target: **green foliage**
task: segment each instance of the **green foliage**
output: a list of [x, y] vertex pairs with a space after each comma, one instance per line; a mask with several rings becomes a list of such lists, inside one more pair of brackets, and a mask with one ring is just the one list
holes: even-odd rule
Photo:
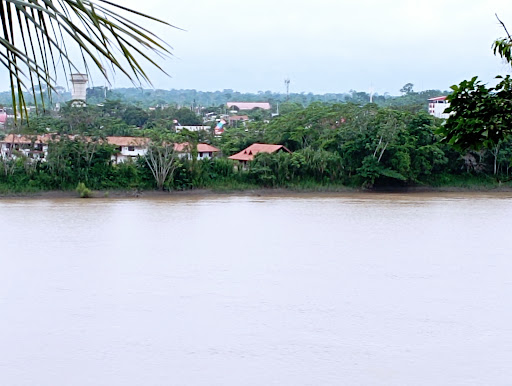
[[89, 198], [91, 197], [92, 191], [88, 188], [86, 186], [83, 182], [79, 182], [75, 190], [79, 194], [80, 198]]
[[404, 94], [412, 94], [414, 92], [413, 89], [414, 85], [411, 83], [406, 83], [400, 90], [400, 92]]
[[375, 184], [377, 180], [385, 178], [392, 179], [400, 181], [406, 181], [406, 177], [397, 171], [390, 168], [387, 168], [380, 163], [375, 157], [371, 156], [364, 157], [364, 159], [361, 167], [357, 169], [359, 176], [363, 178], [363, 187], [372, 188]]
[[498, 55], [504, 59], [510, 64], [512, 64], [512, 38], [509, 33], [504, 23], [499, 19], [497, 15], [496, 16], [507, 35], [507, 38], [500, 38], [495, 41], [492, 46], [494, 55]]
[[180, 165], [178, 156], [174, 149], [174, 139], [171, 134], [154, 132], [153, 131], [144, 159], [154, 178], [156, 185], [159, 190], [163, 190], [168, 187], [173, 178], [175, 171]]
[[512, 79], [508, 74], [505, 78], [498, 76], [501, 81], [494, 87], [488, 88], [474, 77], [470, 80], [465, 80], [458, 85], [452, 86], [454, 93], [447, 98], [451, 105], [445, 112], [452, 113], [445, 125], [439, 128], [438, 134], [443, 136], [443, 140], [459, 150], [490, 148], [496, 146], [512, 133]]
[[[166, 122], [177, 110], [173, 108], [159, 109], [148, 113], [148, 121], [142, 129], [131, 129], [136, 134], [149, 137], [152, 143], [148, 157], [141, 157], [136, 161], [115, 165], [110, 161], [115, 148], [106, 144], [102, 137], [113, 127], [94, 130], [96, 119], [106, 122], [123, 122], [127, 107], [119, 101], [106, 101], [104, 105], [85, 108], [78, 112], [69, 111], [69, 115], [90, 114], [93, 124], [79, 129], [82, 133], [75, 136], [61, 136], [49, 144], [49, 152], [46, 163], [18, 155], [18, 159], [0, 159], [0, 188], [15, 191], [28, 191], [44, 189], [74, 189], [80, 181], [92, 189], [150, 189], [179, 190], [200, 188], [233, 189], [264, 187], [339, 189], [343, 186], [362, 186], [367, 187], [441, 184], [452, 177], [485, 176], [492, 171], [502, 180], [509, 178], [512, 155], [512, 137], [503, 137], [495, 147], [459, 152], [448, 143], [440, 143], [441, 121], [422, 111], [381, 107], [371, 103], [361, 106], [350, 103], [339, 104], [314, 103], [304, 108], [295, 108], [269, 122], [253, 122], [244, 128], [227, 128], [222, 136], [215, 137], [209, 132], [189, 132], [185, 130], [178, 134], [172, 133], [167, 126], [155, 122]], [[225, 157], [241, 150], [255, 142], [282, 144], [294, 152], [260, 153], [244, 169]], [[174, 154], [172, 143], [189, 142], [192, 148], [199, 142], [211, 143], [222, 150], [223, 155], [215, 158], [198, 160], [194, 151], [190, 159], [181, 158]], [[495, 89], [489, 98], [506, 98], [508, 94], [500, 94], [500, 89]], [[68, 110], [64, 109], [62, 122], [66, 122]], [[459, 90], [455, 90], [453, 98], [457, 97]], [[131, 111], [141, 112], [138, 108]]]
[[81, 137], [76, 137], [72, 140], [64, 136], [56, 139], [49, 146], [47, 161], [39, 167], [47, 171], [53, 179], [55, 185], [60, 187], [69, 188], [81, 181], [94, 188], [102, 188], [109, 175], [111, 168], [111, 157], [114, 151], [114, 147], [105, 143], [99, 139], [91, 140]]
[[139, 107], [133, 106], [127, 106], [124, 111], [122, 118], [126, 124], [134, 126], [141, 127], [148, 121], [149, 115], [146, 111]]
[[188, 108], [181, 108], [177, 110], [176, 109], [174, 116], [177, 121], [182, 125], [185, 126], [202, 125], [202, 121], [200, 117]]

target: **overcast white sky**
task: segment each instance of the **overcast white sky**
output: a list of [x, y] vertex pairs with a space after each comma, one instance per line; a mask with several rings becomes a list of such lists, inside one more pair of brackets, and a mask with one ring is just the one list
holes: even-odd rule
[[[413, 83], [417, 91], [428, 89], [447, 89], [451, 85], [476, 75], [489, 82], [494, 75], [508, 73], [510, 68], [492, 54], [491, 47], [493, 39], [506, 35], [495, 18], [495, 12], [512, 29], [512, 0], [449, 0], [445, 1], [387, 0], [318, 0], [314, 1], [280, 0], [260, 0], [252, 2], [236, 0], [187, 0], [183, 1], [157, 0], [123, 0], [120, 4], [163, 19], [186, 30], [185, 32], [150, 24], [152, 30], [173, 46], [174, 58], [161, 62], [172, 79], [150, 70], [154, 87], [163, 89], [180, 88], [208, 91], [227, 89], [255, 92], [268, 90], [285, 92], [284, 79], [290, 77], [290, 92], [346, 92], [350, 90], [368, 91], [371, 85], [377, 93], [399, 94], [399, 89], [407, 82]], [[119, 75], [113, 83], [114, 87], [130, 86], [129, 82]], [[104, 84], [96, 80], [95, 85]]]

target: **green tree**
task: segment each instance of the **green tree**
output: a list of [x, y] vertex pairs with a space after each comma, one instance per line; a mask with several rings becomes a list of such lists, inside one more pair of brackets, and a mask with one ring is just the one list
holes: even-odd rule
[[413, 91], [414, 84], [410, 83], [406, 83], [400, 90], [400, 92], [407, 95], [407, 94], [411, 94], [415, 91]]
[[438, 132], [443, 137], [443, 141], [447, 142], [459, 151], [489, 149], [494, 157], [494, 174], [497, 174], [497, 162], [501, 144], [506, 138], [512, 134], [512, 78], [508, 75], [504, 77], [498, 76], [501, 81], [494, 87], [488, 88], [474, 77], [470, 80], [465, 80], [458, 85], [452, 86], [454, 93], [447, 97], [451, 105], [446, 111], [452, 114]]
[[[508, 74], [506, 77], [498, 76], [499, 83], [493, 87], [488, 87], [480, 82], [476, 76], [469, 80], [465, 80], [458, 85], [452, 86], [453, 94], [449, 95], [447, 99], [450, 103], [450, 107], [445, 111], [452, 114], [438, 132], [443, 137], [443, 141], [448, 143], [459, 151], [478, 150], [487, 149], [493, 156], [494, 174], [498, 174], [498, 166], [502, 144], [507, 141], [512, 132], [512, 80]], [[504, 23], [496, 16], [506, 32], [507, 37], [497, 39], [493, 44], [494, 54], [500, 56], [512, 65], [512, 39]]]
[[182, 125], [187, 126], [202, 125], [202, 121], [200, 117], [195, 113], [191, 110], [187, 108], [180, 108], [179, 110], [175, 111], [175, 119]]
[[136, 127], [141, 127], [149, 120], [149, 115], [146, 111], [139, 107], [135, 106], [127, 106], [122, 116], [123, 120], [129, 125], [138, 126]]
[[175, 171], [179, 164], [179, 160], [174, 148], [174, 142], [170, 136], [159, 135], [155, 133], [152, 139], [149, 143], [147, 152], [144, 158], [148, 167], [149, 167], [159, 190], [164, 190], [165, 186], [173, 177]]

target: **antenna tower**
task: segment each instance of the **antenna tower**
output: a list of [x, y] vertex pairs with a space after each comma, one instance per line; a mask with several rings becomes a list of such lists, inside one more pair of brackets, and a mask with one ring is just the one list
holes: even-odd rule
[[287, 77], [284, 81], [286, 88], [286, 92], [287, 96], [286, 98], [288, 102], [289, 99], [289, 91], [290, 79], [288, 78]]

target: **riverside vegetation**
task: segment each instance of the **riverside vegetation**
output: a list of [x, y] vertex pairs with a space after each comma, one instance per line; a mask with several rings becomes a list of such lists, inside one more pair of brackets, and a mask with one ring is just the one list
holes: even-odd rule
[[[146, 190], [158, 188], [169, 190], [182, 190], [199, 188], [229, 190], [263, 187], [321, 190], [336, 190], [344, 187], [363, 188], [423, 186], [491, 187], [508, 181], [512, 156], [512, 141], [502, 138], [498, 149], [463, 150], [441, 141], [442, 122], [423, 111], [367, 105], [314, 103], [304, 108], [294, 106], [289, 112], [268, 121], [253, 121], [245, 127], [228, 127], [222, 136], [216, 138], [211, 131], [174, 133], [172, 123], [180, 109], [170, 108], [150, 111], [111, 100], [100, 107], [63, 108], [57, 117], [49, 115], [32, 117], [29, 124], [20, 128], [20, 133], [31, 134], [51, 131], [66, 134], [76, 134], [75, 139], [63, 138], [50, 144], [46, 162], [40, 162], [20, 156], [14, 159], [0, 159], [0, 191], [4, 193], [49, 190], [74, 190], [80, 182], [82, 188], [98, 190]], [[163, 181], [158, 183], [148, 160], [142, 157], [133, 162], [114, 164], [110, 159], [117, 149], [100, 140], [107, 135], [128, 135], [151, 137], [156, 147], [169, 146], [175, 142], [207, 142], [220, 148], [223, 155], [214, 159], [196, 160], [183, 159], [170, 152], [167, 160], [173, 164]], [[283, 144], [293, 153], [258, 154], [246, 170], [237, 169], [234, 162], [226, 158], [255, 142]]]
[[[474, 78], [451, 88], [455, 92], [448, 97], [453, 114], [444, 126], [416, 105], [391, 103], [385, 96], [374, 99], [378, 104], [360, 104], [367, 96], [352, 92], [350, 97], [340, 96], [347, 103], [325, 103], [333, 100], [339, 102], [340, 95], [326, 95], [327, 101], [305, 104], [314, 100], [313, 94], [281, 104], [281, 116], [268, 120], [268, 113], [260, 110], [251, 112], [252, 123], [245, 127], [228, 128], [222, 136], [214, 137], [213, 131], [173, 133], [173, 121], [177, 119], [184, 125], [197, 123], [198, 118], [188, 109], [164, 108], [149, 112], [140, 107], [107, 100], [96, 106], [73, 108], [70, 104], [61, 110], [58, 117], [43, 114], [31, 118], [31, 126], [17, 124], [16, 133], [53, 132], [61, 136], [49, 146], [47, 158], [43, 163], [20, 155], [0, 158], [0, 191], [10, 192], [77, 188], [82, 196], [89, 189], [154, 189], [228, 188], [253, 186], [326, 188], [344, 186], [372, 188], [380, 186], [453, 185], [458, 181], [483, 184], [508, 181], [512, 146], [511, 112], [512, 80], [508, 75], [497, 87], [489, 89]], [[67, 1], [41, 8], [39, 18], [34, 20], [29, 2], [22, 1], [15, 4], [5, 2], [8, 18], [2, 12], [3, 40], [7, 60], [3, 63], [10, 75], [10, 96], [14, 116], [25, 119], [24, 67], [30, 75], [31, 99], [44, 110], [45, 99], [58, 89], [53, 82], [51, 61], [61, 61], [76, 69], [51, 31], [63, 27], [65, 31], [61, 36], [66, 37], [84, 53], [84, 60], [90, 59], [104, 76], [108, 75], [102, 64], [103, 60], [134, 80], [149, 80], [131, 49], [152, 66], [160, 67], [139, 46], [162, 55], [170, 54], [167, 46], [149, 31], [119, 12], [172, 27], [168, 23], [112, 3], [108, 7], [91, 1], [81, 2]], [[114, 164], [111, 159], [116, 149], [100, 139], [108, 135], [143, 136], [151, 138], [148, 155], [133, 162]], [[294, 153], [258, 154], [247, 170], [236, 169], [226, 157], [256, 142], [283, 144]], [[181, 158], [171, 150], [174, 142], [207, 142], [219, 147], [225, 156], [210, 160], [196, 161], [194, 151], [190, 160]], [[493, 42], [494, 52], [512, 65], [512, 38], [499, 18], [507, 36]], [[68, 30], [70, 12], [77, 14], [85, 29], [93, 33], [85, 43], [75, 29]], [[410, 103], [418, 96], [409, 83], [403, 87], [403, 102]], [[16, 10], [20, 28], [7, 28], [12, 22], [10, 12]], [[119, 48], [126, 62], [120, 63], [114, 53], [114, 48]], [[107, 89], [96, 89], [96, 98], [106, 98]], [[41, 58], [35, 54], [42, 47], [51, 50]], [[24, 44], [22, 50], [15, 49], [13, 42], [21, 39]], [[37, 39], [25, 39], [32, 31], [37, 35]], [[106, 44], [111, 39], [118, 44]]]

